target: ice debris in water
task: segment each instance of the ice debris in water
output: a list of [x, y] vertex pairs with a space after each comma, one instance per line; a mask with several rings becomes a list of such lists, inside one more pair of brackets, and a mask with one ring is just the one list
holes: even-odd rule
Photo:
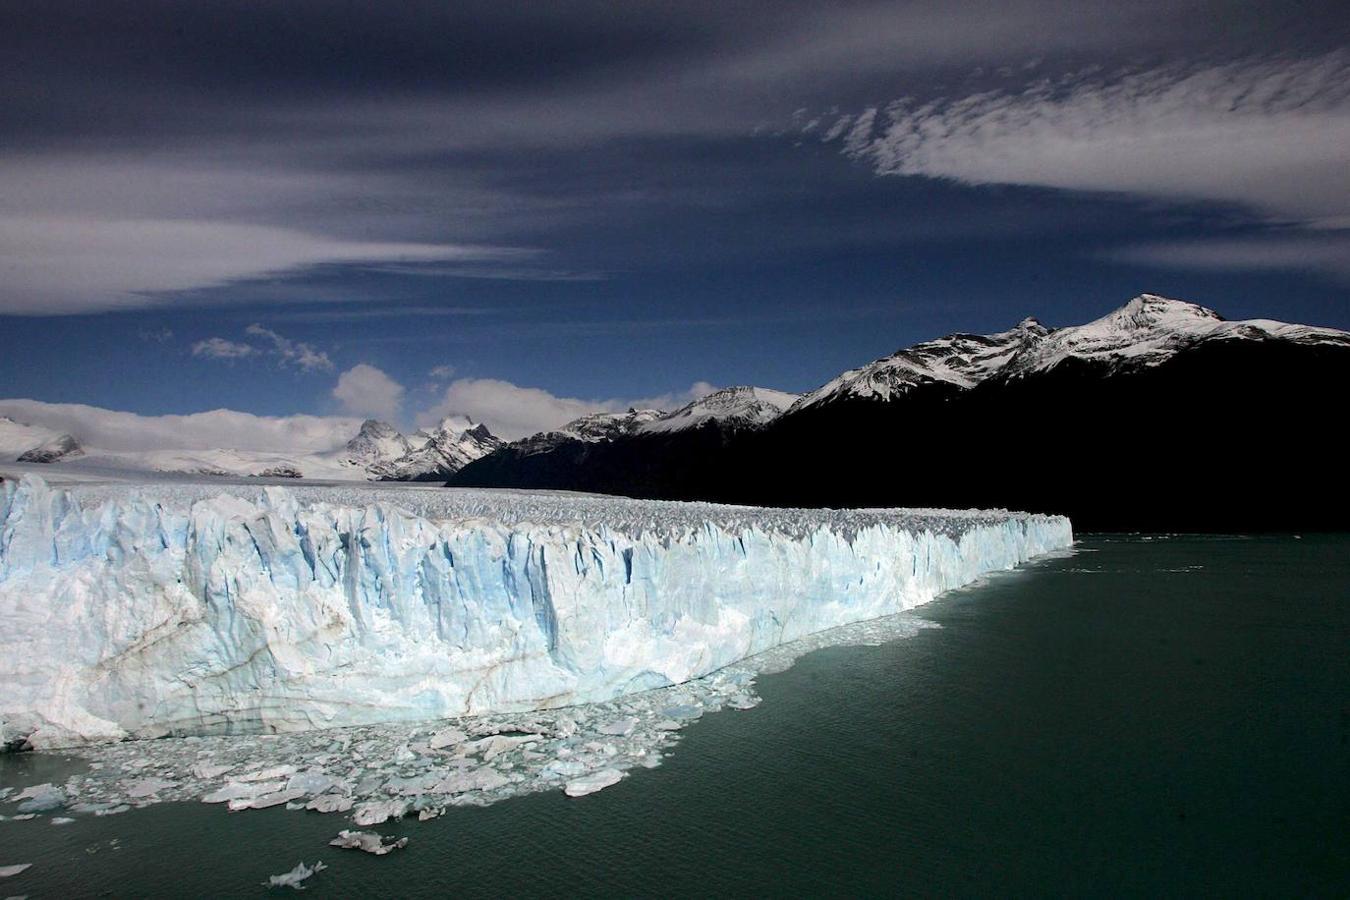
[[760, 673], [781, 671], [800, 655], [820, 647], [844, 644], [874, 645], [916, 634], [932, 624], [907, 613], [826, 631], [745, 660], [700, 679], [607, 702], [555, 710], [269, 735], [246, 735], [130, 742], [79, 748], [69, 753], [89, 766], [60, 785], [36, 784], [9, 798], [9, 802], [67, 801], [70, 815], [110, 815], [136, 805], [191, 800], [225, 805], [238, 812], [276, 806], [349, 816], [357, 826], [367, 827], [414, 815], [423, 821], [438, 817], [447, 807], [486, 804], [532, 792], [558, 789], [577, 798], [615, 784], [631, 769], [655, 766], [679, 739], [679, 730], [712, 711], [748, 708], [758, 701], [754, 681]]
[[19, 874], [31, 867], [32, 863], [19, 864], [0, 866], [0, 878], [11, 877]]
[[[43, 749], [134, 738], [274, 733], [520, 712], [607, 701], [708, 675], [749, 656], [829, 628], [893, 614], [1073, 541], [1068, 519], [997, 511], [776, 509], [500, 491], [160, 484], [52, 488], [37, 477], [0, 481], [0, 743]], [[409, 765], [421, 754], [414, 748], [391, 747]], [[516, 751], [495, 740], [493, 754]]]
[[290, 887], [297, 890], [303, 890], [304, 886], [302, 883], [316, 873], [328, 868], [322, 861], [318, 861], [312, 866], [306, 866], [302, 860], [289, 872], [279, 875], [269, 876], [268, 887]]
[[330, 841], [330, 845], [346, 849], [355, 849], [376, 855], [383, 855], [406, 846], [410, 842], [407, 837], [391, 840], [373, 832], [342, 830], [337, 837]]
[[613, 768], [607, 768], [575, 779], [567, 783], [563, 792], [570, 797], [581, 797], [598, 791], [615, 784], [623, 778], [623, 772]]

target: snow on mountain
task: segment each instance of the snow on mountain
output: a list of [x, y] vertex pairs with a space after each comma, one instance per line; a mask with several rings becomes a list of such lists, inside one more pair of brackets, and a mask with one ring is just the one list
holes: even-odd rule
[[414, 448], [411, 442], [391, 424], [373, 419], [367, 419], [361, 426], [357, 435], [347, 442], [344, 453], [340, 457], [343, 461], [359, 467], [380, 466], [394, 461], [410, 453]]
[[20, 455], [62, 437], [61, 433], [48, 428], [21, 423], [5, 416], [0, 416], [0, 460], [13, 461]]
[[466, 417], [448, 417], [432, 430], [419, 430], [409, 442], [417, 446], [396, 459], [368, 464], [367, 469], [371, 474], [383, 479], [396, 480], [442, 479], [456, 472], [465, 465], [503, 446], [504, 442], [495, 436], [481, 423], [476, 425]]
[[1089, 361], [1118, 372], [1159, 365], [1179, 352], [1211, 340], [1272, 340], [1311, 344], [1350, 346], [1350, 333], [1333, 329], [1288, 324], [1270, 320], [1227, 321], [1214, 311], [1192, 303], [1144, 293], [1107, 315], [1083, 325], [1050, 330], [1033, 318], [1025, 319], [1011, 330], [991, 335], [957, 334], [921, 343], [842, 375], [806, 395], [793, 407], [794, 411], [822, 403], [849, 398], [890, 399], [923, 384], [944, 383], [963, 390], [992, 378], [1008, 378], [1050, 370], [1070, 359]]
[[21, 462], [50, 464], [61, 460], [78, 458], [84, 455], [83, 449], [75, 439], [69, 434], [61, 434], [19, 455], [16, 461]]
[[669, 433], [696, 427], [714, 420], [732, 428], [758, 427], [774, 419], [798, 399], [798, 395], [759, 387], [737, 386], [715, 391], [672, 412], [650, 409], [631, 409], [623, 413], [600, 412], [579, 418], [554, 431], [541, 433], [511, 444], [517, 452], [527, 455], [548, 451], [567, 441], [599, 443], [635, 435]]
[[513, 452], [521, 456], [529, 456], [547, 452], [569, 442], [600, 443], [611, 441], [637, 433], [643, 426], [665, 415], [663, 411], [651, 409], [630, 409], [623, 413], [603, 412], [590, 414], [571, 421], [553, 431], [543, 432], [515, 441], [507, 445]]
[[920, 385], [944, 383], [960, 389], [969, 388], [999, 372], [1014, 358], [1043, 339], [1050, 331], [1034, 318], [1027, 318], [1010, 330], [990, 335], [956, 334], [918, 344], [854, 370], [847, 371], [819, 388], [802, 396], [793, 408], [800, 409], [819, 403], [846, 398], [865, 398], [889, 400]]
[[664, 411], [652, 409], [631, 409], [621, 413], [604, 412], [588, 415], [569, 422], [556, 431], [549, 434], [587, 442], [595, 442], [608, 440], [640, 431], [647, 425], [665, 415]]
[[337, 450], [318, 453], [293, 453], [222, 448], [210, 449], [160, 449], [137, 451], [113, 451], [81, 446], [74, 437], [0, 418], [0, 460], [30, 463], [55, 463], [72, 464], [94, 473], [116, 474], [159, 473], [229, 477], [299, 478], [333, 481], [389, 479], [394, 480], [441, 479], [504, 444], [484, 427], [461, 418], [448, 418], [435, 428], [406, 437], [388, 423], [368, 419], [353, 438]]
[[754, 654], [832, 627], [877, 618], [930, 601], [938, 594], [1072, 543], [1070, 523], [1062, 517], [975, 511], [775, 509], [509, 492], [363, 487], [262, 487], [239, 483], [128, 485], [92, 484], [58, 491], [32, 475], [0, 481], [0, 741], [27, 740], [36, 748], [169, 734], [269, 732], [557, 707], [604, 700], [697, 678]]
[[716, 391], [696, 400], [677, 410], [640, 426], [639, 431], [645, 433], [667, 433], [697, 427], [712, 420], [732, 428], [761, 426], [777, 417], [799, 399], [798, 395], [764, 388], [748, 386], [735, 386]]
[[1092, 360], [1105, 364], [1115, 370], [1154, 366], [1166, 361], [1178, 352], [1211, 340], [1274, 340], [1310, 344], [1334, 344], [1350, 347], [1350, 333], [1333, 329], [1296, 325], [1269, 320], [1227, 321], [1215, 311], [1196, 304], [1144, 293], [1116, 310], [1087, 324], [1054, 330], [1012, 360], [1005, 374], [1011, 375], [1051, 369], [1068, 359]]

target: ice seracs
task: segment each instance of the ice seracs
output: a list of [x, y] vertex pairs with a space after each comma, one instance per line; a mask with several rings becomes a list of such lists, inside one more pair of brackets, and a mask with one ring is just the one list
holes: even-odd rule
[[50, 487], [34, 476], [0, 482], [0, 729], [5, 740], [46, 747], [137, 736], [286, 731], [387, 721], [408, 721], [595, 702], [694, 679], [745, 657], [827, 628], [899, 612], [979, 577], [1071, 543], [1070, 523], [1059, 517], [992, 512], [787, 510], [494, 491], [251, 487], [245, 484]]

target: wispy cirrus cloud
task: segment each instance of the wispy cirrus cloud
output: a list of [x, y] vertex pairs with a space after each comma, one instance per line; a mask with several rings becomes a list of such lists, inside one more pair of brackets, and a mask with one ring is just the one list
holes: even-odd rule
[[334, 364], [326, 352], [315, 348], [309, 343], [292, 340], [255, 322], [243, 331], [248, 336], [260, 339], [260, 343], [239, 342], [216, 336], [195, 342], [191, 348], [192, 355], [201, 358], [230, 361], [250, 358], [269, 359], [281, 366], [290, 366], [306, 372], [329, 371], [334, 370]]
[[37, 315], [76, 314], [165, 304], [170, 295], [255, 278], [281, 275], [321, 264], [396, 261], [431, 261], [492, 255], [494, 249], [407, 242], [355, 241], [271, 226], [228, 222], [0, 214], [0, 265], [5, 271], [5, 285], [0, 291], [0, 314]]
[[192, 356], [211, 359], [233, 360], [245, 358], [259, 354], [259, 350], [252, 345], [232, 341], [219, 337], [212, 337], [194, 343], [191, 348]]
[[883, 110], [874, 108], [834, 121], [827, 135], [849, 155], [870, 163], [878, 174], [950, 179], [972, 185], [1009, 184], [1239, 204], [1269, 217], [1314, 225], [1341, 222], [1350, 214], [1350, 52], [1336, 51], [1310, 58], [1255, 60], [1208, 66], [1180, 65], [1133, 71], [1081, 74], [1031, 83], [1018, 90], [994, 90], [922, 102], [901, 99]]
[[1174, 65], [1139, 70], [1097, 71], [1035, 81], [1013, 90], [996, 89], [922, 102], [903, 99], [888, 106], [835, 117], [821, 135], [883, 176], [917, 176], [977, 185], [1017, 185], [1215, 204], [1231, 209], [1230, 219], [1253, 230], [1249, 235], [1139, 244], [1106, 251], [1104, 257], [1146, 265], [1220, 270], [1303, 269], [1345, 278], [1350, 267], [1350, 52], [1340, 50], [1305, 58], [1271, 58], [1210, 65]]

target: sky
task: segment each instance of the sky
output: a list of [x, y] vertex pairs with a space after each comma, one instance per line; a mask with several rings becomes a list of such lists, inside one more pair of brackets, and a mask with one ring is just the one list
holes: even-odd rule
[[403, 2], [178, 0], [0, 0], [0, 399], [0, 414], [117, 443], [319, 449], [368, 415], [411, 428], [466, 414], [510, 439], [601, 409], [678, 405], [722, 385], [753, 384], [800, 392], [903, 346], [950, 332], [996, 332], [1031, 314], [1052, 326], [1085, 322], [1146, 291], [1204, 303], [1230, 318], [1266, 317], [1350, 329], [1350, 20], [1340, 2], [847, 2]]

